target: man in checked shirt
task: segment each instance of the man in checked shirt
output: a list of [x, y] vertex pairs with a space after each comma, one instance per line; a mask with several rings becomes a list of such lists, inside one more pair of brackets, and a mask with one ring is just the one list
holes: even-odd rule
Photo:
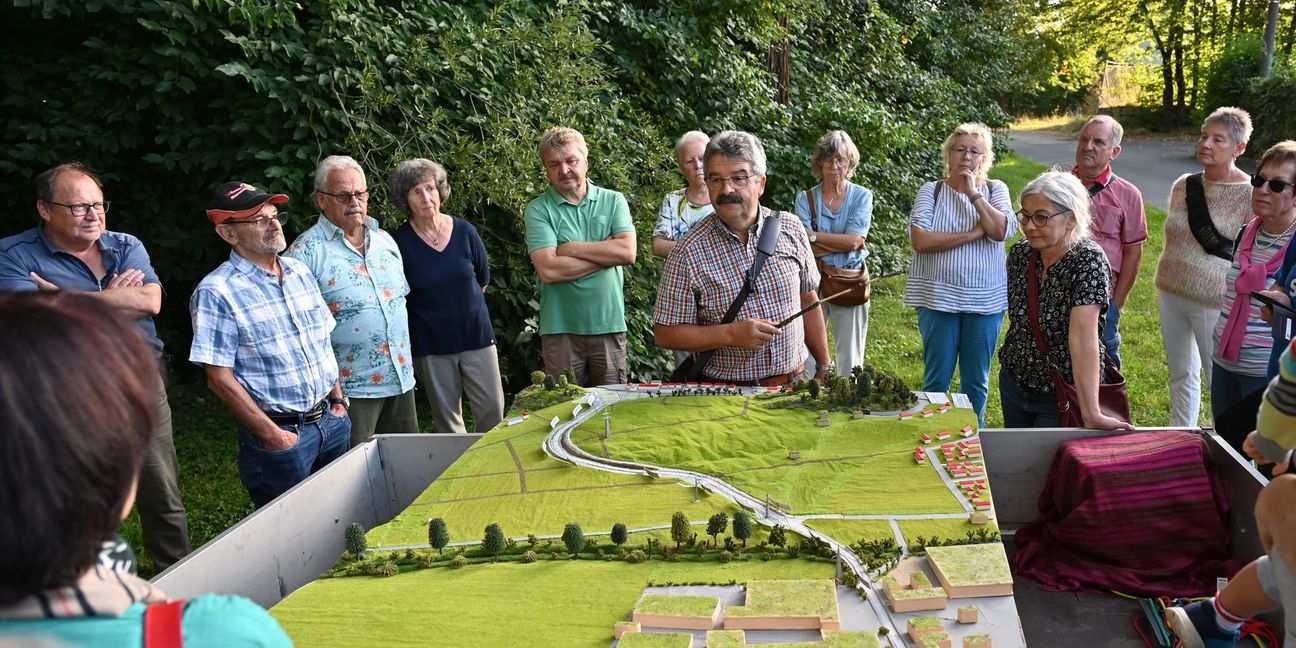
[[780, 232], [773, 252], [734, 322], [719, 324], [740, 290], [754, 260], [761, 227], [768, 222], [773, 212], [758, 203], [766, 185], [766, 157], [760, 140], [750, 133], [728, 130], [711, 139], [704, 154], [705, 178], [717, 217], [703, 220], [680, 241], [665, 266], [654, 312], [654, 333], [658, 346], [691, 352], [716, 351], [703, 371], [703, 380], [741, 385], [780, 386], [803, 374], [807, 348], [819, 367], [829, 364], [826, 329], [821, 309], [814, 309], [780, 329], [777, 323], [814, 303], [820, 278], [804, 227], [792, 213], [778, 219]]

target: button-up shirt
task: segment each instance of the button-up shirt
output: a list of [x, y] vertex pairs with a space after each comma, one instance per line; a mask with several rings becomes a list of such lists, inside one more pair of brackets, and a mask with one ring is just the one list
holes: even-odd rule
[[[104, 291], [114, 275], [133, 269], [144, 272], [144, 283], [161, 287], [161, 283], [152, 266], [149, 256], [140, 240], [129, 234], [104, 231], [97, 242], [106, 271], [104, 277], [98, 278], [85, 263], [75, 256], [54, 247], [45, 236], [42, 225], [0, 240], [0, 290], [15, 291], [34, 291], [39, 287], [29, 274], [34, 272], [61, 289], [90, 292]], [[152, 317], [144, 316], [136, 320], [142, 335], [160, 358], [163, 348]]]
[[342, 229], [321, 215], [316, 223], [297, 238], [285, 254], [306, 264], [315, 277], [324, 300], [337, 322], [330, 340], [338, 363], [343, 390], [349, 396], [364, 398], [383, 398], [402, 394], [413, 388], [415, 383], [406, 300], [409, 291], [400, 251], [391, 235], [380, 229], [375, 218], [366, 218], [366, 241], [363, 254], [348, 241]]
[[[741, 289], [746, 275], [754, 262], [760, 229], [773, 212], [763, 206], [744, 243], [717, 217], [704, 219], [681, 240], [665, 264], [654, 312], [654, 323], [662, 326], [719, 324]], [[801, 307], [800, 294], [816, 290], [820, 279], [805, 230], [798, 218], [791, 213], [782, 213], [775, 253], [770, 257], [735, 320], [762, 318], [778, 322], [796, 313]], [[729, 347], [717, 348], [705, 370], [706, 375], [726, 380], [743, 381], [790, 373], [802, 365], [807, 354], [801, 317], [789, 324], [762, 349], [754, 350]]]
[[194, 333], [189, 359], [196, 364], [232, 368], [235, 378], [264, 412], [297, 413], [308, 411], [329, 393], [338, 379], [338, 367], [328, 340], [335, 323], [308, 268], [298, 260], [280, 257], [282, 277], [259, 267], [232, 251], [229, 259], [201, 281], [190, 300], [190, 311]]
[[[1147, 241], [1148, 233], [1144, 205], [1141, 193], [1133, 184], [1115, 174], [1110, 165], [1087, 187], [1091, 194], [1090, 238], [1100, 246], [1107, 257], [1114, 276], [1119, 279], [1125, 246], [1140, 245]], [[1072, 171], [1078, 174], [1078, 167]]]

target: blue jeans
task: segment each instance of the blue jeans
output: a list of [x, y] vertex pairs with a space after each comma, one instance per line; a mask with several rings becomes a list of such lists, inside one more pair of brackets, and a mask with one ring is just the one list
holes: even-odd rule
[[260, 508], [346, 452], [349, 448], [351, 423], [348, 416], [335, 416], [329, 408], [318, 422], [306, 425], [280, 424], [280, 429], [298, 434], [297, 444], [287, 449], [278, 451], [266, 451], [260, 439], [241, 426], [238, 427], [239, 445], [238, 468], [240, 478], [256, 507]]
[[1018, 386], [1010, 371], [1001, 368], [999, 374], [999, 383], [1001, 404], [1005, 428], [1039, 428], [1058, 427], [1057, 401], [1054, 392], [1040, 393], [1026, 392]]
[[1118, 329], [1121, 315], [1120, 309], [1114, 300], [1109, 300], [1109, 308], [1107, 312], [1104, 327], [1101, 333], [1101, 341], [1117, 370], [1121, 368], [1121, 357], [1119, 351], [1121, 343], [1121, 337]]
[[980, 426], [985, 427], [984, 414], [988, 393], [990, 368], [1005, 313], [984, 314], [942, 311], [918, 307], [917, 312], [920, 331], [923, 341], [924, 365], [923, 391], [936, 392], [948, 392], [956, 363], [959, 367], [960, 387], [968, 396], [977, 414]]
[[1217, 363], [1212, 363], [1212, 381], [1210, 387], [1212, 418], [1217, 419], [1230, 408], [1254, 393], [1263, 390], [1268, 386], [1269, 378], [1265, 376], [1250, 376], [1236, 373], [1228, 369], [1222, 367]]

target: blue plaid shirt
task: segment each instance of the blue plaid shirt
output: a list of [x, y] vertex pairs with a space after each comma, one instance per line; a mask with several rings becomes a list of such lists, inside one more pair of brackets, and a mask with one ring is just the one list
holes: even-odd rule
[[338, 379], [338, 366], [329, 341], [335, 324], [312, 274], [302, 262], [281, 256], [282, 280], [232, 251], [230, 259], [204, 278], [191, 297], [190, 310], [194, 333], [189, 360], [197, 364], [233, 368], [234, 376], [263, 411], [289, 413], [308, 411], [329, 393]]

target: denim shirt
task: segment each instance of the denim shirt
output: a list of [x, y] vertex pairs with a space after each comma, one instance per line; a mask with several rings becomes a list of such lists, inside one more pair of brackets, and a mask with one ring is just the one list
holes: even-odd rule
[[[818, 232], [858, 235], [867, 239], [872, 220], [873, 200], [872, 192], [866, 188], [855, 183], [847, 182], [847, 194], [843, 203], [835, 213], [828, 211], [823, 202], [822, 183], [810, 190], [811, 197], [814, 201], [818, 223]], [[859, 250], [829, 254], [821, 258], [825, 264], [842, 268], [862, 268], [868, 256], [868, 250], [866, 246]], [[812, 229], [807, 192], [803, 191], [797, 194], [795, 201], [795, 212], [807, 229]]]

